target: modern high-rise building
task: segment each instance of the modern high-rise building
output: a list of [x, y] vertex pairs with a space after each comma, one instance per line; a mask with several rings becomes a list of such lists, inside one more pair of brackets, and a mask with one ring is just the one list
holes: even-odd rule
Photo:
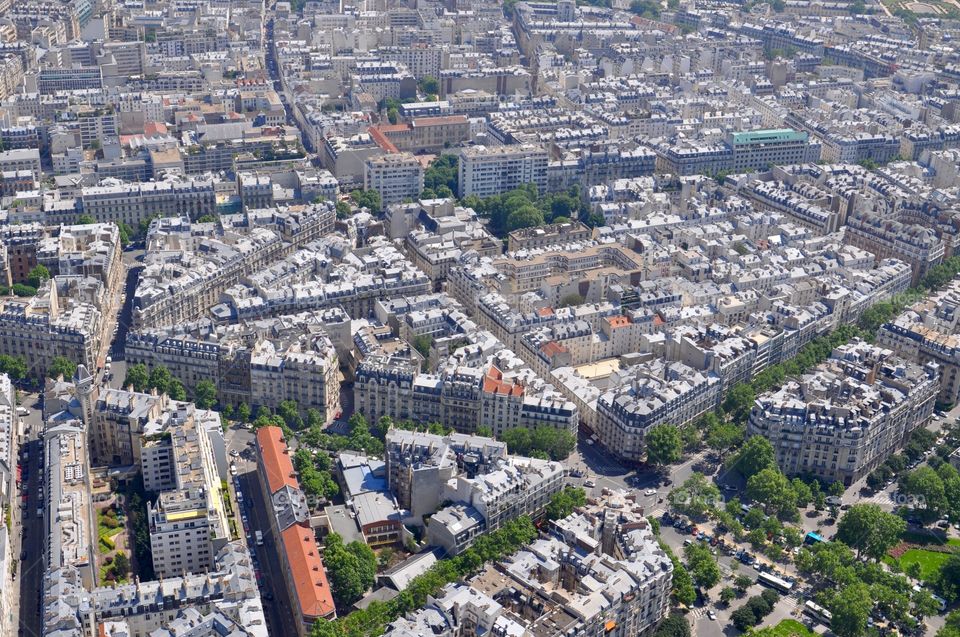
[[534, 183], [540, 192], [544, 192], [547, 187], [548, 153], [544, 148], [533, 144], [519, 144], [503, 146], [471, 146], [461, 150], [459, 160], [459, 193], [461, 197], [471, 195], [485, 197], [501, 194], [525, 184]]

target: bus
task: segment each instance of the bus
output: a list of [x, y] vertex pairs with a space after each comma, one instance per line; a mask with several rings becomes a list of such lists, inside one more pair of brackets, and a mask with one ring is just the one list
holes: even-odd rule
[[775, 589], [784, 594], [789, 593], [795, 585], [791, 582], [783, 579], [767, 572], [760, 572], [758, 576], [758, 583]]
[[829, 611], [811, 600], [807, 600], [804, 605], [804, 612], [825, 625], [825, 626], [829, 627], [832, 619], [832, 615]]

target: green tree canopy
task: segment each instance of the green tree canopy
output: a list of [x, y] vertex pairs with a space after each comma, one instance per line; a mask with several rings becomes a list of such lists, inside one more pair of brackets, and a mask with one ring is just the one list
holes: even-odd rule
[[862, 554], [879, 561], [890, 548], [899, 543], [901, 534], [906, 528], [905, 521], [898, 516], [885, 512], [877, 504], [856, 504], [846, 511], [838, 523], [836, 539], [856, 550], [858, 557]]
[[768, 467], [751, 476], [747, 482], [747, 495], [754, 500], [762, 504], [766, 513], [770, 515], [784, 515], [796, 510], [796, 494], [789, 480], [776, 468]]
[[861, 582], [855, 582], [843, 588], [834, 597], [828, 608], [832, 614], [831, 629], [838, 637], [859, 637], [866, 633], [868, 617], [873, 606], [873, 601], [869, 587]]
[[35, 288], [39, 288], [43, 283], [51, 278], [49, 270], [42, 264], [39, 264], [31, 269], [28, 275], [28, 281], [29, 285]]
[[148, 388], [149, 378], [149, 373], [145, 365], [141, 364], [135, 364], [127, 369], [127, 373], [124, 382], [124, 386], [133, 386], [134, 390], [140, 392], [144, 391]]
[[549, 520], [556, 520], [564, 518], [572, 514], [575, 508], [582, 506], [586, 503], [586, 492], [581, 488], [567, 486], [559, 492], [553, 495], [546, 508], [546, 515]]
[[198, 382], [194, 390], [194, 396], [197, 407], [204, 409], [209, 409], [215, 404], [217, 395], [217, 389], [214, 383], [206, 378]]
[[645, 440], [647, 451], [647, 462], [659, 466], [675, 463], [681, 459], [683, 446], [681, 434], [676, 426], [665, 424], [653, 426], [647, 433]]
[[52, 361], [47, 371], [47, 375], [51, 378], [57, 378], [61, 376], [68, 381], [73, 378], [77, 368], [77, 364], [62, 356], [57, 356]]
[[775, 452], [770, 442], [762, 436], [756, 435], [748, 439], [737, 455], [733, 457], [731, 467], [748, 479], [764, 469], [776, 467]]

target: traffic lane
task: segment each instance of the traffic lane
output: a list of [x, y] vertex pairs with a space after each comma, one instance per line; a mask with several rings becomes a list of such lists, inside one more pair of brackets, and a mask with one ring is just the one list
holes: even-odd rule
[[[23, 451], [29, 455], [29, 460], [24, 464], [28, 469], [26, 488], [21, 490], [22, 520], [19, 575], [20, 579], [20, 634], [24, 637], [40, 637], [42, 631], [40, 613], [44, 564], [42, 551], [43, 547], [42, 538], [47, 537], [43, 528], [43, 519], [36, 516], [36, 509], [41, 506], [38, 497], [42, 466], [40, 459], [41, 442], [35, 437], [40, 433], [32, 427], [31, 439], [24, 445]], [[22, 505], [22, 494], [27, 494], [26, 506]]]

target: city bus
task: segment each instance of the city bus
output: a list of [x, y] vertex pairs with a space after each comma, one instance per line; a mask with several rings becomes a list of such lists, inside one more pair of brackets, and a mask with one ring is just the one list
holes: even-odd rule
[[766, 572], [760, 572], [758, 576], [758, 583], [775, 589], [785, 594], [789, 593], [792, 589], [794, 585], [793, 583]]
[[804, 612], [825, 625], [825, 626], [829, 627], [832, 619], [832, 615], [829, 611], [811, 600], [807, 600], [804, 605]]

